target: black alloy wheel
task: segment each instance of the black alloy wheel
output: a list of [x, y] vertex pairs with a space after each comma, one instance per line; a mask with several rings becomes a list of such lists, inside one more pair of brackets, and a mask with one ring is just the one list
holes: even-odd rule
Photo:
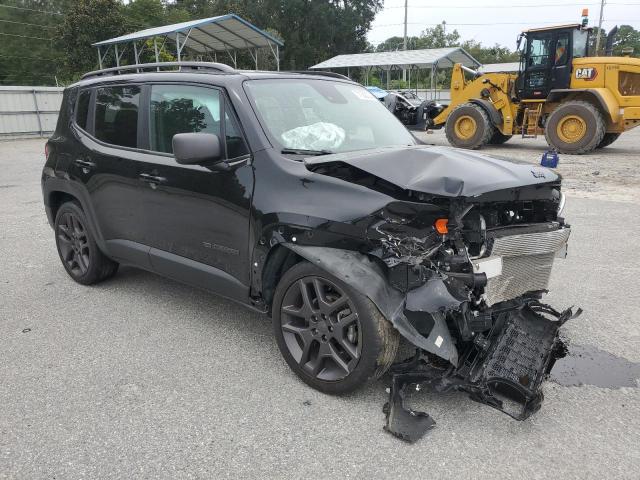
[[383, 375], [394, 361], [399, 343], [399, 334], [371, 300], [348, 284], [309, 262], [301, 261], [287, 270], [278, 283], [272, 304], [272, 313], [274, 333], [279, 348], [287, 364], [305, 383], [322, 392], [332, 394], [342, 394], [350, 392]]
[[104, 255], [97, 245], [90, 229], [84, 211], [77, 202], [69, 201], [60, 206], [56, 213], [54, 228], [56, 244], [60, 259], [65, 269], [74, 281], [84, 285], [90, 285], [106, 279], [112, 276], [117, 272], [119, 264]]
[[295, 360], [309, 375], [324, 381], [335, 381], [343, 379], [351, 373], [357, 365], [361, 355], [362, 345], [358, 315], [352, 302], [346, 294], [334, 283], [318, 276], [309, 276], [300, 279], [289, 287], [285, 294], [281, 309], [281, 326], [285, 342], [290, 353]]
[[60, 256], [67, 270], [74, 276], [80, 277], [86, 275], [89, 269], [90, 263], [90, 255], [89, 244], [85, 227], [77, 215], [73, 212], [65, 212], [58, 223], [56, 232]]

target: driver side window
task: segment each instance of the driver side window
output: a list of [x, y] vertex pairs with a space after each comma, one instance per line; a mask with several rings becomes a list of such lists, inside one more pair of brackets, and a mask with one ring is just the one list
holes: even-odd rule
[[[221, 119], [221, 102], [225, 101], [217, 89], [187, 85], [152, 85], [151, 90], [149, 128], [150, 149], [157, 152], [168, 153], [173, 153], [172, 142], [173, 136], [179, 133], [196, 133], [200, 132], [218, 135], [221, 142], [225, 142], [227, 158], [231, 159], [245, 155], [249, 152], [235, 116], [228, 105], [225, 106], [224, 125]], [[225, 138], [221, 138], [224, 132]]]
[[554, 63], [557, 66], [561, 66], [566, 64], [568, 59], [569, 37], [569, 33], [563, 33], [558, 36], [556, 47]]
[[151, 150], [166, 153], [173, 153], [172, 139], [175, 134], [182, 133], [195, 133], [199, 132], [215, 134], [219, 136], [221, 132], [220, 119], [220, 96], [218, 90], [201, 87], [184, 85], [152, 85], [151, 92], [149, 127]]

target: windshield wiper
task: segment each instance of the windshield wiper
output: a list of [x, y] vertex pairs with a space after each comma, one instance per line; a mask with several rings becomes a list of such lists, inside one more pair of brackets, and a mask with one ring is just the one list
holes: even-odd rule
[[281, 150], [282, 154], [305, 155], [314, 156], [327, 155], [335, 153], [328, 150], [317, 150], [301, 149], [285, 148]]

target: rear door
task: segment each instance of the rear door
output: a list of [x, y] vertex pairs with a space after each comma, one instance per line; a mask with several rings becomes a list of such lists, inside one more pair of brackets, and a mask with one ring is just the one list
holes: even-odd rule
[[[148, 267], [148, 257], [143, 248], [135, 248], [142, 238], [137, 217], [131, 207], [136, 201], [139, 192], [138, 165], [142, 155], [138, 149], [142, 122], [140, 107], [142, 92], [141, 85], [102, 85], [79, 91], [75, 127], [78, 138], [72, 173], [74, 179], [83, 183], [89, 195], [91, 215], [107, 245], [110, 254], [123, 261], [129, 261]], [[124, 247], [133, 245], [133, 249]]]
[[[147, 151], [139, 165], [138, 194], [135, 207], [144, 244], [151, 246], [151, 259], [154, 269], [160, 273], [189, 283], [202, 285], [234, 298], [240, 292], [240, 284], [249, 285], [249, 218], [254, 179], [250, 156], [240, 126], [223, 90], [209, 86], [194, 84], [154, 84], [145, 86], [145, 139]], [[186, 132], [200, 132], [216, 134], [220, 137], [231, 166], [228, 170], [220, 170], [214, 166], [178, 164], [173, 157], [172, 144], [173, 135]]]

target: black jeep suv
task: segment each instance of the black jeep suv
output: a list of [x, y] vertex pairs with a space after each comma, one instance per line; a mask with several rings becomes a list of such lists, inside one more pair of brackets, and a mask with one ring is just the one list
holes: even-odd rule
[[555, 255], [564, 252], [570, 230], [560, 215], [564, 202], [558, 174], [535, 166], [514, 164], [472, 152], [420, 144], [391, 113], [362, 86], [335, 75], [237, 71], [218, 63], [147, 64], [92, 72], [66, 90], [56, 130], [47, 144], [47, 158], [42, 177], [44, 201], [64, 269], [77, 283], [94, 284], [114, 275], [120, 264], [133, 265], [222, 295], [272, 316], [276, 340], [288, 364], [308, 384], [327, 393], [343, 393], [383, 374], [392, 365], [401, 335], [416, 347], [416, 358], [403, 371], [430, 364], [442, 386], [466, 390], [495, 407], [499, 390], [521, 398], [527, 414], [540, 404], [538, 388], [551, 361], [558, 326], [571, 316], [539, 302], [547, 286]]

